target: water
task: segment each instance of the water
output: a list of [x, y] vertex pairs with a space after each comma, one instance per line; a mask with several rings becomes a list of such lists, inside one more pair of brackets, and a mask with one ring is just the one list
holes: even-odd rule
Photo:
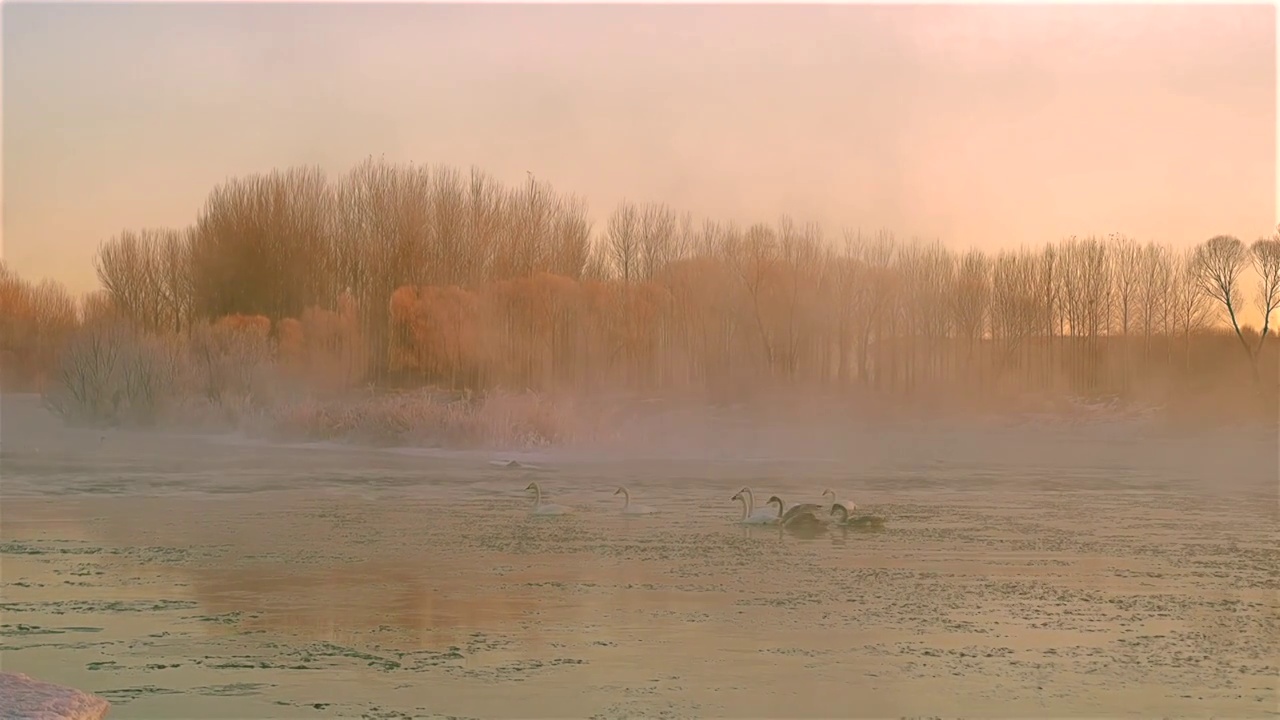
[[[708, 461], [381, 451], [332, 446], [275, 446], [218, 439], [67, 430], [6, 399], [0, 462], [0, 555], [3, 589], [0, 641], [4, 669], [101, 693], [113, 702], [112, 717], [881, 717], [930, 714], [1000, 716], [1176, 715], [1276, 716], [1280, 661], [1280, 547], [1276, 538], [1275, 441], [1237, 435], [1210, 441], [1126, 436], [1123, 449], [1096, 436], [1042, 431], [1024, 437], [885, 435], [873, 460], [780, 458]], [[826, 486], [889, 518], [883, 533], [827, 531], [814, 536], [736, 525], [740, 507], [728, 500], [742, 485], [795, 502], [818, 502]], [[571, 517], [531, 518], [524, 486], [538, 480], [548, 500], [578, 509]], [[659, 515], [622, 517], [619, 483]], [[490, 461], [522, 456], [540, 469], [498, 467]]]

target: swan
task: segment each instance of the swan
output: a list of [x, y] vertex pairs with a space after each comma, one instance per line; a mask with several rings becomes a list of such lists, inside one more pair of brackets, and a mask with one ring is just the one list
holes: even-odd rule
[[824, 499], [830, 495], [832, 504], [838, 504], [844, 506], [848, 512], [852, 513], [857, 511], [857, 506], [853, 501], [849, 500], [842, 501], [838, 499], [834, 490], [828, 488], [823, 491], [822, 496]]
[[785, 530], [805, 536], [813, 537], [827, 530], [827, 523], [815, 511], [816, 505], [809, 503], [798, 504], [786, 512], [781, 513], [785, 506], [780, 497], [774, 496], [769, 499], [769, 504], [777, 503], [779, 512], [778, 521]]
[[839, 504], [831, 504], [830, 515], [837, 515], [840, 517], [835, 521], [838, 525], [862, 529], [880, 529], [884, 527], [885, 522], [885, 518], [881, 516], [867, 515], [863, 515], [851, 517], [846, 506]]
[[744, 524], [774, 524], [778, 522], [778, 517], [771, 512], [767, 508], [763, 508], [758, 511], [754, 510], [754, 503], [753, 494], [750, 488], [744, 487], [730, 499], [739, 500], [743, 502], [743, 512], [740, 522]]
[[531, 483], [526, 487], [526, 491], [532, 490], [535, 494], [535, 502], [530, 514], [537, 515], [560, 515], [570, 513], [570, 509], [564, 506], [550, 503], [544, 504], [542, 501], [542, 493], [540, 487], [536, 481]]
[[625, 515], [643, 515], [652, 514], [657, 511], [650, 507], [642, 505], [632, 505], [628, 491], [625, 487], [619, 486], [613, 495], [623, 494], [625, 502], [621, 512]]
[[779, 496], [775, 495], [770, 498], [766, 504], [777, 504], [778, 508], [777, 516], [784, 525], [807, 515], [814, 521], [821, 521], [817, 513], [822, 509], [819, 505], [811, 503], [803, 503], [797, 504], [784, 513], [785, 503]]

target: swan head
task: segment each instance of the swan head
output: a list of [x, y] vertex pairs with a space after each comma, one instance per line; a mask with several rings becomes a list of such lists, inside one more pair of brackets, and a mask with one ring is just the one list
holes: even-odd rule
[[524, 489], [527, 491], [534, 491], [538, 490], [538, 486], [536, 482], [530, 482], [528, 486]]
[[731, 497], [731, 501], [742, 500], [744, 499], [741, 491], [737, 492], [739, 493], [735, 493], [735, 495]]
[[783, 507], [783, 501], [777, 496], [775, 495], [770, 497], [766, 504], [767, 505], [776, 503], [778, 505], [780, 512]]
[[834, 500], [835, 494], [833, 490], [828, 488], [823, 491], [822, 496], [823, 497], [831, 496]]

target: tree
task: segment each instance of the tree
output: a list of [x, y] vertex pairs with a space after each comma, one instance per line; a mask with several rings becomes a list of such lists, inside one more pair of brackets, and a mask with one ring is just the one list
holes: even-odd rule
[[1168, 316], [1172, 319], [1171, 326], [1175, 332], [1181, 333], [1183, 340], [1184, 369], [1189, 371], [1191, 364], [1191, 341], [1193, 334], [1204, 328], [1209, 318], [1209, 296], [1204, 293], [1200, 287], [1196, 269], [1196, 249], [1192, 248], [1177, 258], [1176, 264], [1171, 263], [1168, 282]]
[[992, 270], [990, 315], [993, 340], [1003, 345], [996, 370], [1001, 371], [1013, 364], [1024, 340], [1040, 326], [1038, 299], [1035, 292], [1036, 262], [1034, 257], [1024, 252], [1001, 251], [996, 257]]
[[588, 210], [584, 200], [571, 196], [558, 200], [552, 215], [550, 233], [551, 258], [546, 268], [540, 268], [540, 271], [570, 279], [575, 281], [581, 279], [591, 260], [591, 252], [592, 224], [588, 217]]
[[641, 260], [640, 215], [635, 205], [623, 199], [609, 218], [606, 230], [606, 243], [609, 257], [615, 273], [626, 283], [636, 280], [641, 272]]
[[1257, 306], [1263, 317], [1263, 324], [1254, 356], [1259, 356], [1269, 331], [1271, 314], [1280, 306], [1280, 228], [1272, 238], [1262, 238], [1254, 242], [1250, 249], [1250, 259], [1259, 279], [1258, 285]]
[[333, 196], [325, 175], [317, 168], [292, 168], [286, 171], [232, 179], [212, 190], [198, 218], [191, 259], [196, 313], [207, 320], [229, 314], [261, 314], [273, 320], [296, 316], [311, 305], [331, 306], [336, 297], [328, 256], [333, 214]]
[[1233, 236], [1219, 235], [1206, 241], [1196, 248], [1191, 267], [1198, 286], [1203, 293], [1225, 309], [1232, 328], [1249, 362], [1255, 381], [1260, 381], [1254, 350], [1245, 339], [1237, 318], [1237, 310], [1243, 302], [1243, 295], [1239, 285], [1239, 276], [1249, 262], [1248, 253], [1243, 243]]
[[100, 284], [110, 295], [115, 306], [132, 322], [148, 331], [155, 331], [158, 327], [162, 310], [161, 306], [164, 289], [164, 279], [161, 264], [161, 240], [157, 233], [145, 230], [139, 233], [126, 231], [102, 244], [94, 258], [95, 268]]
[[1127, 386], [1130, 379], [1131, 332], [1135, 313], [1141, 293], [1141, 284], [1143, 251], [1136, 241], [1124, 235], [1114, 234], [1109, 237], [1109, 243], [1112, 247], [1111, 256], [1114, 265], [1112, 275], [1113, 285], [1112, 292], [1115, 302], [1115, 312], [1120, 336], [1119, 340], [1122, 365], [1122, 384]]
[[985, 254], [978, 250], [971, 250], [960, 259], [955, 282], [956, 292], [952, 298], [952, 313], [958, 334], [966, 343], [966, 372], [972, 373], [976, 362], [975, 354], [985, 331], [991, 293], [990, 262]]
[[1169, 319], [1173, 310], [1170, 306], [1174, 282], [1174, 263], [1172, 254], [1166, 246], [1149, 243], [1142, 249], [1140, 266], [1138, 297], [1138, 321], [1143, 333], [1143, 357], [1145, 362], [1150, 362], [1152, 338], [1159, 333], [1167, 326], [1173, 326]]

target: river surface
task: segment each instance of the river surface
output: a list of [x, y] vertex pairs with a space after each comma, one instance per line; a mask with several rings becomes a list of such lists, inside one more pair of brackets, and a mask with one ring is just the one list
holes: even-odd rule
[[[0, 662], [5, 669], [99, 693], [113, 703], [111, 718], [409, 717], [672, 717], [811, 718], [952, 715], [996, 717], [1171, 716], [1276, 717], [1280, 670], [1280, 544], [1277, 537], [1277, 441], [1263, 434], [1227, 433], [1196, 439], [1041, 429], [997, 436], [986, 429], [963, 436], [909, 432], [859, 442], [878, 449], [873, 459], [659, 459], [481, 454], [253, 443], [228, 437], [189, 437], [63, 429], [26, 400], [8, 399], [0, 423]], [[793, 502], [818, 502], [828, 486], [888, 520], [880, 533], [832, 529], [808, 534], [741, 526], [731, 496], [743, 486]], [[563, 517], [530, 517], [529, 481], [577, 512]], [[620, 483], [657, 515], [622, 517]], [[501, 467], [511, 457], [534, 466]]]

